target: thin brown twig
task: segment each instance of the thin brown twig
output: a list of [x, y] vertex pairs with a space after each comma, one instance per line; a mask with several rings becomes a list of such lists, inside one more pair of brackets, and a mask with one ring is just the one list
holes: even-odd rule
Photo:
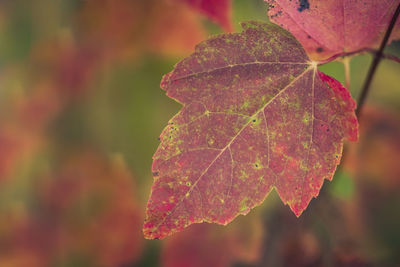
[[358, 119], [360, 118], [361, 111], [364, 103], [369, 91], [372, 80], [376, 71], [378, 65], [383, 55], [383, 51], [387, 44], [389, 40], [390, 36], [400, 12], [400, 2], [391, 20], [384, 37], [379, 48], [379, 49], [375, 55], [372, 63], [368, 72], [367, 77], [365, 81], [358, 100], [358, 106], [356, 110], [356, 114]]

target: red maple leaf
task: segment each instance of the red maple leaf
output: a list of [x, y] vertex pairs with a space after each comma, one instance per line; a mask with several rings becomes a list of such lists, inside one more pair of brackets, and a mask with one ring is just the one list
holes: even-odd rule
[[324, 180], [331, 179], [341, 156], [343, 139], [357, 140], [357, 120], [354, 113], [355, 105], [348, 92], [339, 82], [317, 70], [317, 63], [309, 59], [302, 47], [291, 34], [275, 25], [253, 22], [243, 23], [244, 32], [216, 36], [198, 45], [194, 54], [177, 64], [173, 71], [163, 78], [161, 85], [168, 95], [185, 106], [170, 122], [161, 135], [161, 143], [154, 156], [153, 171], [155, 178], [147, 208], [147, 215], [143, 231], [146, 238], [162, 238], [184, 228], [193, 223], [208, 222], [227, 224], [240, 214], [247, 214], [250, 209], [260, 204], [272, 189], [276, 189], [284, 203], [288, 204], [297, 217], [303, 212], [312, 198], [317, 196]]

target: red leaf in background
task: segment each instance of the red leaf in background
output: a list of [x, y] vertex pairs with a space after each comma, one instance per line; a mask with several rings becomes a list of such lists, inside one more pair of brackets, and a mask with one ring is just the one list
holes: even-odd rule
[[174, 0], [177, 1], [183, 1], [188, 3], [189, 5], [203, 13], [207, 16], [212, 20], [219, 24], [224, 30], [229, 32], [233, 29], [231, 16], [232, 10], [231, 4], [231, 0]]
[[47, 84], [38, 84], [29, 96], [19, 95], [13, 99], [9, 100], [6, 107], [7, 112], [0, 116], [0, 181], [13, 176], [14, 172], [17, 168], [24, 160], [29, 159], [46, 140], [44, 140], [43, 133], [48, 124], [60, 110], [60, 102], [57, 93]]
[[86, 43], [93, 44], [101, 49], [105, 55], [124, 61], [131, 60], [145, 51], [148, 52], [170, 55], [180, 55], [188, 53], [193, 50], [194, 45], [201, 41], [206, 37], [206, 33], [200, 21], [200, 16], [198, 10], [189, 7], [181, 1], [157, 0], [140, 1], [140, 0], [129, 1], [123, 0], [87, 0], [84, 4], [78, 18], [80, 36]]
[[[49, 140], [44, 136], [51, 122], [73, 101], [95, 91], [91, 84], [97, 81], [98, 72], [108, 65], [114, 64], [121, 60], [131, 60], [135, 55], [150, 51], [170, 55], [180, 55], [188, 53], [193, 49], [194, 45], [205, 38], [205, 32], [195, 11], [183, 4], [172, 4], [165, 1], [159, 1], [156, 6], [145, 1], [106, 0], [96, 1], [88, 0], [83, 3], [74, 22], [76, 26], [76, 32], [66, 29], [56, 38], [41, 40], [33, 45], [28, 59], [23, 63], [27, 66], [26, 70], [20, 66], [11, 64], [4, 69], [0, 78], [0, 83], [4, 86], [11, 87], [21, 82], [24, 86], [21, 94], [17, 94], [16, 99], [7, 99], [2, 106], [4, 117], [0, 115], [0, 180], [5, 180], [25, 158], [32, 159], [34, 154], [39, 151], [41, 143]], [[13, 12], [6, 12], [6, 21], [9, 17]]]
[[[32, 210], [22, 207], [16, 208], [9, 207], [11, 215], [3, 211], [1, 221], [7, 221], [7, 228], [2, 228], [0, 223], [1, 246], [7, 249], [0, 250], [1, 263], [5, 266], [52, 266], [56, 263], [65, 266], [73, 265], [70, 261], [77, 257], [96, 266], [120, 266], [126, 263], [133, 263], [140, 255], [143, 239], [140, 229], [142, 224], [141, 211], [136, 202], [134, 190], [133, 178], [120, 158], [116, 157], [111, 161], [89, 150], [80, 150], [62, 159], [60, 169], [47, 177], [36, 179], [33, 200], [28, 204], [36, 207]], [[23, 265], [26, 261], [30, 264]]]
[[[133, 179], [129, 171], [120, 157], [114, 158], [111, 162], [91, 151], [81, 151], [77, 154], [73, 154], [64, 161], [63, 169], [47, 184], [42, 187], [43, 210], [54, 220], [64, 235], [65, 247], [71, 255], [76, 251], [87, 253], [82, 256], [89, 258], [99, 266], [119, 266], [123, 264], [132, 262], [140, 256], [142, 241], [140, 230], [141, 224], [141, 209], [137, 206], [135, 198]], [[64, 256], [61, 251], [55, 251], [60, 255]]]
[[162, 251], [161, 260], [163, 267], [201, 267], [205, 266], [222, 267], [227, 267], [239, 262], [253, 263], [259, 260], [263, 235], [261, 219], [257, 216], [247, 216], [236, 221], [227, 227], [223, 227], [212, 224], [203, 224], [195, 225], [189, 229], [173, 236], [165, 241]]
[[6, 179], [9, 174], [15, 167], [15, 163], [16, 163], [18, 159], [18, 155], [21, 150], [21, 145], [19, 140], [17, 140], [13, 134], [5, 133], [4, 132], [5, 129], [3, 127], [0, 137], [0, 181]]
[[199, 14], [194, 9], [187, 6], [178, 1], [173, 2], [167, 1], [161, 1], [152, 6], [150, 26], [145, 38], [145, 48], [153, 52], [160, 53], [166, 55], [185, 55], [190, 54], [196, 44], [205, 39], [207, 35], [206, 31], [201, 23]]
[[275, 25], [253, 22], [243, 23], [244, 33], [219, 35], [198, 45], [194, 54], [177, 64], [173, 71], [163, 78], [161, 85], [168, 95], [184, 105], [181, 111], [172, 119], [161, 135], [161, 143], [154, 156], [153, 171], [155, 178], [147, 208], [144, 232], [146, 238], [161, 238], [181, 230], [193, 223], [208, 222], [227, 224], [240, 214], [247, 214], [250, 209], [260, 204], [274, 187], [283, 201], [298, 216], [303, 212], [312, 198], [317, 196], [324, 180], [331, 179], [341, 156], [343, 139], [357, 140], [357, 120], [354, 113], [355, 104], [347, 90], [337, 81], [318, 71], [315, 62], [310, 61], [299, 43], [287, 32]]
[[[92, 79], [98, 60], [88, 48], [75, 47], [72, 43], [63, 43], [55, 40], [51, 42], [38, 44], [31, 52], [31, 61], [26, 64], [35, 66], [31, 71], [13, 79], [28, 79], [33, 81], [29, 88], [11, 97], [4, 108], [6, 116], [0, 116], [0, 181], [12, 175], [15, 168], [25, 160], [29, 159], [49, 140], [44, 135], [49, 125], [69, 103], [87, 92], [89, 88], [88, 84]], [[7, 81], [7, 76], [3, 76], [0, 82]], [[12, 66], [10, 70], [12, 76]]]
[[[270, 4], [270, 8], [268, 14], [271, 20], [291, 32], [304, 47], [312, 59], [317, 60], [326, 59], [334, 55], [346, 52], [356, 51], [363, 48], [368, 48], [377, 47], [380, 43], [392, 17], [396, 8], [400, 2], [400, 0], [380, 0], [382, 1], [370, 0], [357, 1], [351, 0], [271, 0], [264, 0]], [[393, 33], [392, 38], [400, 38], [400, 26]], [[400, 20], [398, 20], [396, 25], [400, 25]]]

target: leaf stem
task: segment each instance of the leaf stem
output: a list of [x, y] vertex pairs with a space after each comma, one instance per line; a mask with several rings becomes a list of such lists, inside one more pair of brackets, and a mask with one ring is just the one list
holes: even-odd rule
[[356, 114], [358, 119], [360, 118], [361, 111], [369, 91], [372, 80], [376, 71], [378, 65], [383, 55], [383, 51], [388, 42], [391, 33], [395, 25], [397, 19], [400, 13], [400, 2], [391, 20], [384, 37], [378, 50], [374, 57], [373, 61], [368, 72], [367, 77], [365, 81], [358, 100], [358, 106], [356, 110]]
[[[344, 58], [361, 54], [369, 53], [374, 54], [378, 53], [378, 50], [374, 49], [367, 48], [363, 48], [355, 51], [349, 52], [340, 53], [330, 57], [327, 59], [316, 62], [319, 64], [317, 65], [323, 65], [331, 62], [341, 57]], [[395, 56], [395, 55], [386, 54], [382, 53], [382, 58], [394, 61], [395, 62], [400, 63], [400, 58]]]
[[350, 71], [351, 73], [350, 66], [350, 62], [351, 58], [350, 57], [346, 57], [342, 59], [342, 61], [344, 66], [345, 76], [345, 85], [348, 91], [349, 89], [350, 91], [350, 83], [351, 85], [350, 78]]

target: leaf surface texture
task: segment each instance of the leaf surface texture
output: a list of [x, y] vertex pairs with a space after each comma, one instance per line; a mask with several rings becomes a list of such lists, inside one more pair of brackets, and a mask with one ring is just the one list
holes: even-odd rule
[[153, 173], [155, 178], [147, 208], [144, 232], [146, 238], [162, 238], [195, 223], [212, 222], [225, 225], [241, 214], [247, 214], [251, 208], [261, 204], [271, 190], [275, 188], [283, 201], [298, 216], [303, 212], [312, 198], [318, 195], [324, 179], [331, 179], [341, 156], [343, 139], [357, 140], [357, 122], [354, 112], [355, 104], [347, 90], [336, 80], [318, 71], [315, 63], [308, 58], [302, 47], [291, 34], [275, 25], [248, 21], [242, 25], [245, 30], [241, 33], [218, 35], [198, 45], [194, 54], [177, 64], [172, 72], [164, 76], [161, 86], [170, 97], [183, 104], [182, 110], [172, 118], [160, 137], [161, 143], [153, 157]]

